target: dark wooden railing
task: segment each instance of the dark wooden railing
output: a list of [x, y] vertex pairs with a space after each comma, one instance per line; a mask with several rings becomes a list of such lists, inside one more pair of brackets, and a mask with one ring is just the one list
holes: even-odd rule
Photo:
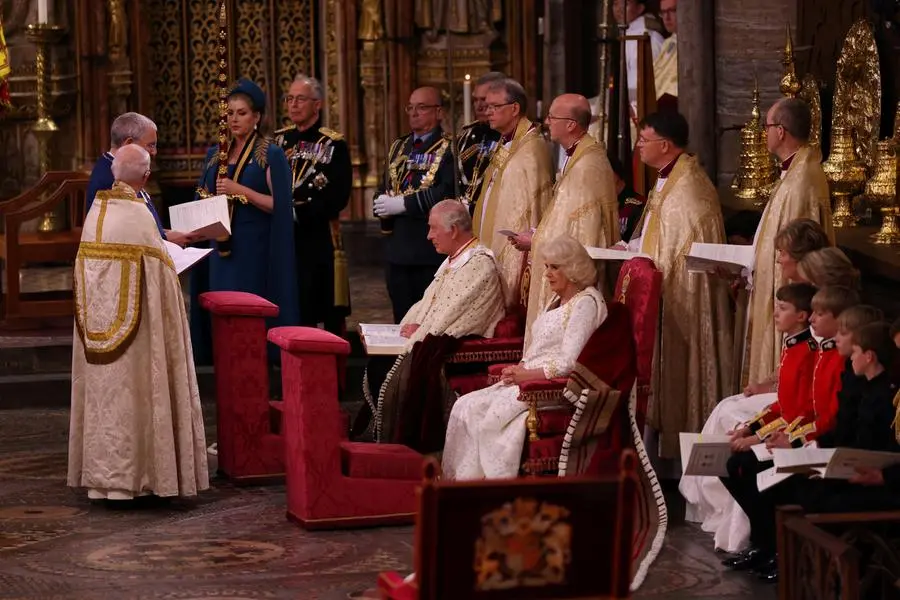
[[[0, 322], [7, 323], [25, 320], [39, 320], [48, 318], [73, 316], [74, 304], [70, 291], [61, 298], [25, 297], [20, 293], [20, 272], [28, 265], [52, 263], [73, 263], [78, 249], [85, 212], [85, 200], [89, 179], [83, 172], [47, 172], [35, 186], [15, 197], [0, 203], [0, 218], [3, 228], [0, 234], [0, 258], [5, 264], [5, 274], [2, 287], [3, 296], [0, 302]], [[63, 231], [25, 233], [20, 230], [23, 224], [55, 209], [65, 202], [67, 227]]]

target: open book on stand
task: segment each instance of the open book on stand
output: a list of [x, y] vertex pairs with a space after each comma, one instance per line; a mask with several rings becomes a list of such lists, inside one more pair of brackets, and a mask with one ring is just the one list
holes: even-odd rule
[[172, 230], [190, 234], [198, 240], [214, 240], [231, 234], [231, 221], [228, 206], [228, 201], [225, 194], [183, 203], [169, 207], [169, 213]]
[[409, 341], [408, 339], [400, 335], [401, 326], [392, 324], [366, 324], [360, 323], [358, 327], [360, 337], [367, 355], [399, 355], [404, 352]]

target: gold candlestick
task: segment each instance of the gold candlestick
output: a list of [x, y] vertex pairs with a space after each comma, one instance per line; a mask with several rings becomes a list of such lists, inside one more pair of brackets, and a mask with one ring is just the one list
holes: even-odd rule
[[880, 211], [882, 215], [882, 226], [880, 231], [872, 236], [873, 243], [881, 245], [891, 245], [900, 244], [900, 231], [896, 218], [898, 213], [897, 200], [897, 189], [898, 167], [897, 153], [893, 138], [877, 142], [877, 155], [874, 174], [866, 186], [866, 197], [874, 206], [880, 206]]
[[778, 178], [778, 170], [767, 148], [766, 135], [761, 122], [761, 117], [758, 84], [755, 80], [752, 96], [751, 118], [741, 130], [741, 148], [739, 165], [731, 185], [736, 197], [759, 209], [763, 209], [768, 201], [773, 187]]
[[854, 147], [850, 128], [843, 126], [834, 126], [832, 132], [831, 151], [828, 158], [823, 164], [823, 169], [829, 182], [831, 193], [835, 200], [833, 216], [833, 226], [840, 228], [856, 226], [858, 221], [853, 212], [852, 201], [852, 195], [861, 190], [866, 180], [866, 172], [865, 165], [858, 157]]
[[[63, 26], [42, 23], [27, 24], [26, 33], [28, 40], [36, 46], [36, 105], [37, 119], [32, 128], [38, 143], [39, 166], [40, 174], [44, 174], [50, 170], [50, 157], [49, 153], [50, 139], [59, 128], [48, 113], [47, 104], [48, 100], [47, 83], [49, 72], [47, 63], [48, 51], [48, 46], [59, 41], [65, 32]], [[38, 226], [38, 231], [44, 233], [58, 231], [63, 228], [65, 217], [65, 208], [62, 204], [55, 209], [43, 215]]]

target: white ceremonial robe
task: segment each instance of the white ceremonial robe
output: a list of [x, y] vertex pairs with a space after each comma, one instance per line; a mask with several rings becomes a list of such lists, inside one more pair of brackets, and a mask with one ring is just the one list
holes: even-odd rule
[[[443, 477], [453, 480], [511, 478], [517, 476], [526, 432], [527, 404], [518, 400], [519, 386], [498, 383], [487, 388], [467, 394], [459, 399], [453, 407], [449, 421], [442, 461]], [[588, 287], [562, 306], [557, 306], [557, 297], [534, 322], [531, 341], [521, 364], [527, 369], [543, 369], [546, 378], [566, 377], [574, 367], [577, 359], [590, 337], [607, 316], [607, 308], [602, 296], [596, 288]]]
[[476, 240], [452, 260], [448, 257], [437, 269], [433, 282], [429, 285], [420, 301], [413, 305], [401, 321], [401, 325], [418, 324], [418, 328], [410, 338], [407, 349], [427, 335], [447, 335], [459, 338], [470, 335], [492, 337], [496, 325], [503, 318], [505, 311], [503, 280], [493, 253]]
[[[679, 490], [687, 502], [685, 517], [685, 521], [700, 523], [702, 530], [714, 534], [714, 548], [729, 552], [738, 552], [746, 548], [749, 541], [750, 525], [747, 516], [717, 477], [682, 476], [679, 486]], [[745, 422], [777, 400], [777, 393], [765, 393], [748, 397], [743, 394], [735, 395], [724, 399], [717, 405], [704, 425], [701, 433], [723, 435]]]
[[91, 498], [125, 499], [150, 493], [159, 496], [192, 496], [209, 487], [205, 435], [186, 312], [178, 277], [152, 216], [131, 188], [117, 182], [111, 190], [100, 192], [86, 218], [75, 266], [74, 290], [76, 310], [72, 368], [72, 386], [68, 468], [68, 486], [87, 488]]

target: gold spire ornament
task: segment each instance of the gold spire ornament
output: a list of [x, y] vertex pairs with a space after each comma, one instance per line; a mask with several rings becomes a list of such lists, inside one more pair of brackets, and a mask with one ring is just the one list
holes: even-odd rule
[[821, 165], [829, 182], [830, 192], [834, 199], [833, 223], [836, 228], [855, 227], [858, 221], [853, 212], [852, 197], [855, 193], [861, 191], [866, 181], [866, 170], [865, 165], [860, 159], [854, 147], [852, 135], [850, 127], [838, 125], [832, 128], [831, 150], [828, 159]]
[[782, 64], [784, 67], [784, 72], [780, 82], [779, 89], [782, 95], [791, 98], [795, 98], [801, 90], [801, 84], [796, 74], [793, 51], [793, 46], [790, 29], [790, 24], [785, 25], [786, 36], [785, 45], [782, 58]]
[[898, 198], [897, 193], [898, 166], [897, 149], [895, 139], [888, 139], [877, 142], [877, 154], [874, 173], [871, 179], [867, 182], [865, 193], [867, 200], [874, 206], [879, 206], [882, 217], [882, 225], [880, 231], [872, 236], [872, 241], [879, 245], [893, 245], [900, 244], [900, 229], [897, 222], [898, 209], [897, 202]]
[[762, 209], [767, 202], [774, 184], [778, 176], [776, 165], [768, 150], [765, 130], [761, 122], [761, 117], [758, 84], [755, 80], [752, 98], [751, 118], [741, 130], [741, 149], [738, 169], [731, 186], [734, 191], [736, 197], [757, 208]]

